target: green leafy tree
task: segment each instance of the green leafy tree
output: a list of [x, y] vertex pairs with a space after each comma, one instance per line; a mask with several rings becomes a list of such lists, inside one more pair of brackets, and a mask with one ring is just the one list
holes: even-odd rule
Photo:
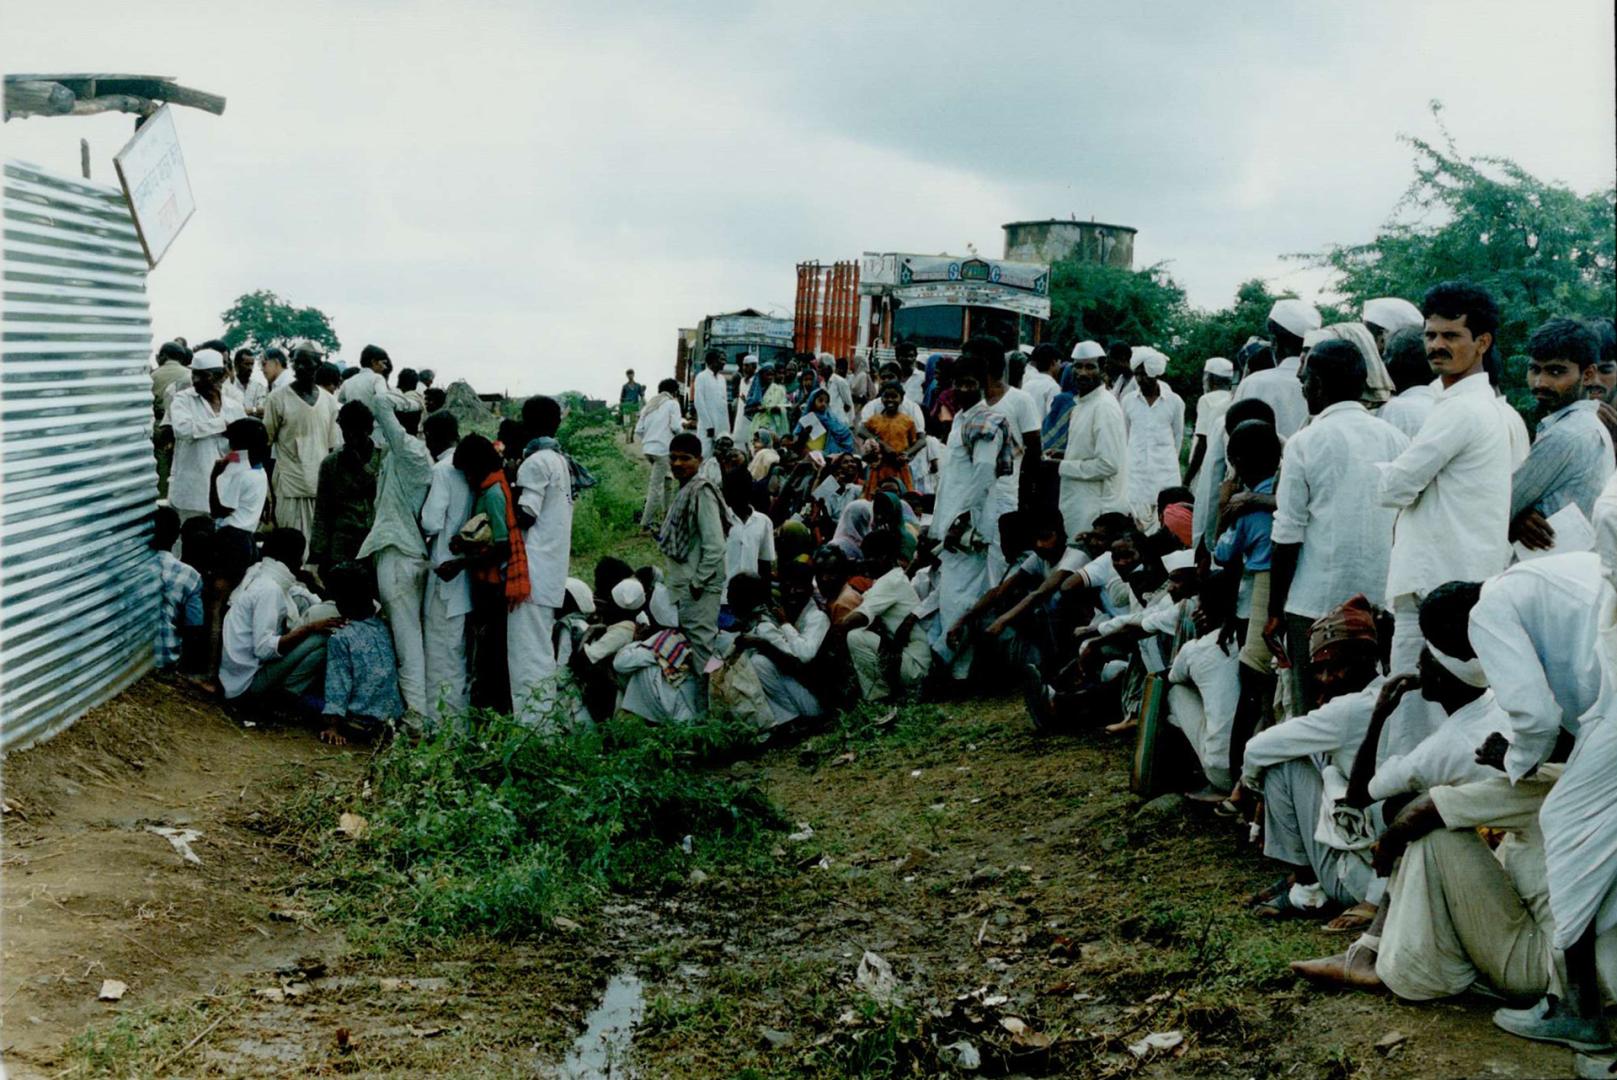
[[1184, 310], [1185, 292], [1160, 264], [1136, 271], [1068, 258], [1052, 265], [1050, 294], [1052, 311], [1049, 327], [1051, 339], [1067, 347], [1080, 340], [1092, 339], [1105, 344], [1114, 337], [1134, 344], [1163, 343]]
[[1500, 306], [1502, 319], [1498, 345], [1506, 357], [1519, 352], [1532, 329], [1553, 315], [1584, 317], [1614, 314], [1617, 296], [1617, 188], [1581, 195], [1562, 185], [1541, 180], [1508, 158], [1463, 156], [1442, 124], [1440, 102], [1431, 107], [1442, 137], [1437, 143], [1405, 136], [1414, 153], [1415, 178], [1378, 234], [1367, 243], [1335, 245], [1302, 258], [1333, 271], [1335, 289], [1355, 309], [1367, 298], [1400, 295], [1417, 301], [1430, 285], [1446, 279], [1467, 279], [1489, 290]]
[[259, 290], [241, 295], [220, 317], [226, 328], [222, 338], [232, 349], [245, 345], [260, 349], [272, 346], [286, 347], [296, 340], [311, 340], [330, 352], [340, 350], [340, 344], [328, 316], [314, 307], [296, 307], [269, 290]]

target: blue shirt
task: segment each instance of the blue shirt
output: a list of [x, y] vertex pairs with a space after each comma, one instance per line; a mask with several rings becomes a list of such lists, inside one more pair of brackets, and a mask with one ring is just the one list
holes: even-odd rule
[[1537, 435], [1528, 456], [1516, 470], [1512, 478], [1511, 519], [1528, 509], [1535, 509], [1546, 518], [1574, 502], [1586, 517], [1592, 517], [1593, 505], [1614, 469], [1613, 446], [1603, 423], [1598, 419], [1598, 403], [1583, 399], [1544, 418], [1537, 426]]
[[[1256, 511], [1244, 515], [1220, 537], [1212, 557], [1221, 565], [1230, 566], [1239, 559], [1243, 564], [1246, 575], [1270, 570], [1271, 557], [1271, 532], [1274, 513], [1267, 511]], [[1270, 477], [1252, 489], [1257, 494], [1274, 494], [1277, 479]]]
[[331, 716], [361, 716], [379, 720], [393, 720], [402, 715], [404, 709], [398, 685], [396, 660], [390, 631], [379, 617], [352, 621], [331, 634], [327, 642], [324, 714]]
[[167, 551], [159, 551], [160, 612], [155, 643], [155, 661], [158, 667], [171, 667], [181, 659], [182, 646], [181, 629], [201, 626], [203, 619], [202, 593], [203, 585], [200, 573]]

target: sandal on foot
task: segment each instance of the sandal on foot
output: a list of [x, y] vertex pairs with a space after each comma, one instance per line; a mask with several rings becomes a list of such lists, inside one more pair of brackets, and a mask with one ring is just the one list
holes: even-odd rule
[[1347, 909], [1320, 928], [1326, 933], [1342, 933], [1362, 931], [1372, 923], [1378, 911], [1378, 906], [1366, 902], [1360, 902]]

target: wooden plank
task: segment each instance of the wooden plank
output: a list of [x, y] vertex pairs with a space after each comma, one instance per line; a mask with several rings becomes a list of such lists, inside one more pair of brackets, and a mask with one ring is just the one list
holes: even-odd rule
[[74, 93], [58, 81], [6, 81], [4, 89], [4, 108], [6, 117], [55, 116], [71, 114], [76, 100]]
[[100, 77], [96, 81], [100, 94], [129, 94], [161, 101], [171, 104], [195, 108], [217, 115], [222, 115], [227, 100], [222, 96], [183, 86], [171, 81], [153, 79]]

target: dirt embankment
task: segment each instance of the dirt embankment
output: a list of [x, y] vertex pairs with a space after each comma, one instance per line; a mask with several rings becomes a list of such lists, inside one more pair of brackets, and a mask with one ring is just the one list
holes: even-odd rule
[[[966, 702], [923, 720], [828, 734], [728, 767], [761, 778], [797, 828], [759, 858], [651, 896], [613, 897], [598, 911], [518, 943], [477, 942], [384, 953], [297, 889], [308, 853], [266, 824], [290, 797], [326, 773], [360, 783], [363, 753], [332, 751], [301, 730], [246, 729], [178, 685], [150, 679], [50, 744], [5, 761], [3, 1042], [11, 1075], [556, 1075], [580, 1032], [613, 1025], [594, 1005], [604, 984], [637, 986], [630, 1036], [612, 1035], [611, 1056], [643, 1076], [914, 1076], [953, 1072], [975, 1059], [978, 1075], [1404, 1077], [1567, 1075], [1571, 1055], [1498, 1033], [1482, 1001], [1405, 1005], [1383, 997], [1314, 995], [1295, 984], [1284, 963], [1345, 945], [1311, 927], [1260, 925], [1239, 900], [1268, 877], [1258, 855], [1222, 822], [1174, 813], [1144, 818], [1127, 792], [1123, 747], [1097, 738], [1034, 739], [1014, 704]], [[1128, 1048], [1154, 1032], [1178, 1044], [1137, 1058]], [[105, 979], [128, 985], [120, 1002], [96, 1000]], [[194, 863], [153, 827], [177, 830], [199, 861]]]

